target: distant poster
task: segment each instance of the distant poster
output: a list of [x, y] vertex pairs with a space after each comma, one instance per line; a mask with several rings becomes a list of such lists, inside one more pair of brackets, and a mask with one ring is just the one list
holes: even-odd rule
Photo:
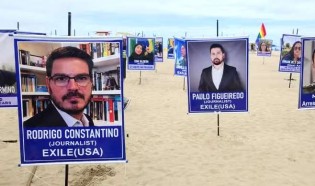
[[154, 48], [155, 58], [155, 62], [163, 62], [163, 37], [156, 37], [155, 40], [155, 48], [154, 46], [155, 50]]
[[174, 59], [174, 38], [168, 38], [167, 49], [167, 58], [170, 59]]
[[123, 89], [123, 82], [121, 77], [122, 55], [122, 38], [98, 38], [32, 37], [20, 36], [14, 38], [15, 54], [15, 62], [17, 75], [18, 105], [19, 133], [21, 160], [21, 165], [32, 164], [57, 164], [109, 162], [126, 162], [124, 134]]
[[281, 42], [281, 50], [279, 66], [279, 71], [282, 72], [291, 72], [300, 73], [301, 61], [301, 51], [302, 49], [301, 36], [295, 35], [291, 35], [283, 34], [283, 36]]
[[132, 37], [131, 37], [127, 37], [127, 48], [128, 66], [128, 70], [154, 70], [155, 68], [155, 61], [154, 57], [155, 47], [155, 38]]
[[257, 56], [266, 56], [270, 57], [272, 52], [272, 40], [266, 39], [259, 39], [257, 52]]
[[174, 38], [175, 48], [174, 52], [175, 56], [174, 74], [174, 75], [183, 76], [187, 76], [187, 62], [186, 51], [185, 40], [177, 38]]
[[15, 65], [14, 46], [14, 42], [12, 33], [10, 37], [9, 33], [1, 33], [1, 29], [0, 32], [0, 107], [15, 107], [19, 104], [17, 102], [16, 75]]
[[213, 38], [215, 39], [193, 40], [186, 40], [187, 55], [188, 63], [188, 112], [191, 113], [216, 112], [248, 112], [248, 38], [233, 38], [221, 39]]
[[299, 101], [298, 108], [301, 109], [315, 109], [315, 37], [305, 38], [302, 37], [302, 60], [301, 69], [302, 67], [300, 78], [300, 82]]
[[[0, 30], [0, 107], [16, 107], [18, 106], [17, 95], [17, 84], [16, 84], [18, 77], [16, 74], [15, 58], [14, 51], [14, 38], [17, 34], [42, 36], [46, 35], [45, 33], [31, 32], [20, 31], [14, 30]], [[30, 58], [33, 60], [32, 56], [25, 56], [26, 58]]]

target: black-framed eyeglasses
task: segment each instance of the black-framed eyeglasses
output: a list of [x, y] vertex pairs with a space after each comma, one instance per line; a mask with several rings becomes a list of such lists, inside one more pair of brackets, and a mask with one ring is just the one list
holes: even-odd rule
[[301, 47], [294, 47], [294, 50], [301, 50]]
[[82, 86], [82, 87], [86, 86], [91, 82], [91, 78], [89, 74], [80, 74], [73, 77], [72, 77], [65, 75], [56, 74], [48, 78], [51, 80], [55, 83], [56, 86], [61, 86], [59, 87], [67, 86], [70, 80], [70, 79], [74, 79], [78, 86]]

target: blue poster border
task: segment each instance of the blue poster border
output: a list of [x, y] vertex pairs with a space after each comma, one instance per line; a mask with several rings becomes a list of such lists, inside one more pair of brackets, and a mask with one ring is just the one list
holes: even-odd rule
[[[122, 121], [121, 125], [117, 126], [87, 127], [90, 130], [99, 130], [103, 131], [107, 129], [116, 128], [119, 132], [119, 136], [114, 144], [119, 145], [121, 149], [118, 149], [119, 154], [111, 157], [98, 157], [98, 155], [93, 154], [92, 158], [85, 157], [79, 158], [50, 158], [42, 159], [35, 157], [38, 159], [26, 159], [30, 156], [25, 152], [31, 151], [24, 145], [31, 143], [33, 148], [34, 147], [38, 146], [42, 148], [43, 144], [34, 142], [33, 143], [26, 140], [26, 132], [33, 131], [50, 131], [55, 130], [60, 131], [63, 135], [66, 130], [72, 131], [76, 129], [66, 128], [42, 128], [36, 127], [31, 129], [23, 126], [22, 101], [20, 78], [17, 78], [17, 96], [18, 100], [19, 128], [20, 150], [21, 165], [34, 165], [57, 164], [66, 164], [89, 163], [101, 163], [99, 162], [108, 163], [112, 163], [116, 162], [118, 163], [127, 162], [126, 157], [124, 121], [124, 112], [122, 109]], [[101, 37], [85, 38], [63, 37], [40, 37], [20, 36], [16, 36], [14, 40], [15, 60], [17, 76], [20, 77], [20, 67], [18, 54], [18, 42], [28, 42], [63, 43], [72, 43], [115, 42], [119, 43], [120, 55], [120, 66], [122, 66], [123, 61], [123, 57], [122, 38], [107, 38]], [[123, 88], [124, 90], [123, 82], [123, 78], [120, 78], [120, 86], [121, 84], [120, 94], [123, 99]], [[98, 143], [104, 143], [103, 139], [97, 139], [101, 142]], [[123, 101], [120, 101], [121, 106], [123, 109]], [[111, 152], [115, 152], [116, 151], [110, 148]], [[122, 77], [122, 71], [120, 71], [120, 77]], [[46, 138], [41, 142], [47, 142]], [[77, 138], [70, 139], [76, 141], [77, 141]], [[79, 152], [77, 148], [77, 156]], [[65, 140], [62, 137], [61, 140]], [[108, 148], [105, 145], [104, 148]]]
[[[284, 38], [287, 37], [292, 37], [301, 38], [301, 36], [299, 35], [287, 34], [283, 34], [283, 35], [281, 39], [281, 43], [280, 47], [281, 46], [279, 62], [278, 71], [281, 72], [299, 73], [300, 73], [301, 69], [301, 64], [291, 64], [290, 62], [288, 63], [284, 63], [283, 64], [282, 59], [284, 56], [282, 56], [283, 50]], [[302, 58], [301, 59], [302, 61]]]
[[[305, 60], [305, 56], [306, 50], [309, 48], [306, 48], [305, 43], [308, 41], [313, 41], [313, 46], [315, 42], [315, 37], [302, 37], [301, 40], [302, 44], [302, 48], [301, 55], [302, 53], [301, 60], [301, 64], [300, 83], [299, 90], [298, 105], [298, 109], [302, 110], [311, 109], [315, 109], [315, 89], [315, 85], [313, 85], [313, 90], [314, 92], [308, 93], [310, 92], [305, 93], [303, 89], [304, 76]], [[312, 47], [314, 47], [313, 50], [315, 50], [315, 46]], [[312, 53], [314, 51], [311, 51], [311, 55]], [[311, 60], [313, 60], [312, 58]]]
[[[185, 39], [176, 38], [175, 36], [174, 41], [174, 57], [175, 61], [174, 66], [174, 75], [177, 76], [182, 76], [186, 77], [187, 75], [187, 51], [186, 54], [186, 55], [185, 59], [182, 59], [181, 52], [181, 47], [184, 46], [186, 52], [187, 50], [186, 47], [186, 43]], [[185, 61], [185, 64], [181, 64], [184, 63], [180, 61]]]
[[157, 63], [162, 62], [164, 62], [164, 56], [163, 43], [164, 39], [163, 41], [163, 37], [155, 37], [155, 42], [156, 44], [157, 40], [161, 40], [162, 52], [162, 57], [157, 57], [159, 56], [155, 55], [155, 62], [159, 62]]
[[[175, 47], [174, 41], [174, 37], [172, 38], [168, 38], [167, 43], [167, 59], [175, 59], [174, 53], [175, 53], [174, 47]], [[171, 44], [171, 40], [172, 41], [174, 46], [172, 48]]]
[[[249, 95], [248, 90], [248, 66], [249, 56], [248, 51], [249, 39], [246, 37], [242, 38], [213, 38], [201, 39], [197, 40], [197, 39], [186, 39], [187, 59], [188, 63], [187, 74], [187, 82], [188, 90], [187, 88], [188, 100], [188, 114], [203, 113], [216, 113], [220, 112], [229, 113], [248, 112], [248, 99]], [[246, 62], [245, 61], [246, 84], [245, 91], [237, 92], [233, 92], [232, 93], [236, 95], [229, 95], [232, 92], [203, 92], [201, 93], [195, 91], [191, 91], [191, 84], [190, 80], [191, 78], [191, 74], [190, 70], [192, 65], [190, 61], [190, 54], [191, 56], [189, 45], [190, 43], [205, 42], [225, 42], [229, 41], [241, 41], [245, 42], [245, 49], [244, 49], [246, 57], [245, 56]], [[201, 103], [207, 99], [214, 96], [232, 96], [237, 97], [242, 96], [241, 100], [235, 100], [237, 101], [229, 100], [224, 100], [220, 103], [223, 106], [208, 106], [208, 108], [200, 109]], [[192, 102], [192, 96], [199, 96], [200, 101]], [[229, 106], [233, 104], [238, 105], [234, 107]]]
[[[133, 70], [150, 71], [155, 70], [155, 63], [154, 50], [155, 38], [153, 37], [127, 37], [127, 49], [126, 53], [127, 57], [127, 69], [129, 70]], [[153, 42], [153, 51], [151, 51], [153, 54], [153, 58], [150, 62], [150, 60], [138, 60], [138, 62], [134, 61], [130, 61], [129, 59], [132, 52], [129, 52], [132, 50], [130, 44], [130, 39], [134, 39], [138, 40], [138, 39], [142, 41], [143, 40], [147, 40], [151, 39]]]

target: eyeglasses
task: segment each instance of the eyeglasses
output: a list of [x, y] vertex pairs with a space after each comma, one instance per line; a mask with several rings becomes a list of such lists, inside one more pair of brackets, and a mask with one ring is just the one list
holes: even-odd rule
[[294, 50], [301, 50], [301, 47], [294, 47]]
[[87, 86], [90, 81], [91, 83], [91, 77], [87, 74], [80, 74], [73, 77], [72, 77], [65, 75], [58, 75], [58, 74], [48, 78], [51, 80], [55, 83], [56, 86], [61, 86], [59, 87], [67, 86], [70, 80], [70, 79], [74, 79], [78, 86], [83, 86], [81, 87]]

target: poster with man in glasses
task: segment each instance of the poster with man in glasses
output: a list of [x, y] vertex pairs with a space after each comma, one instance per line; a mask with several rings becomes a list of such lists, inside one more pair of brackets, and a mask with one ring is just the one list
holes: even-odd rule
[[283, 34], [283, 36], [281, 42], [281, 50], [279, 66], [279, 71], [282, 72], [291, 72], [300, 73], [301, 61], [301, 49], [302, 45], [301, 40], [301, 36], [295, 35], [291, 35]]
[[[32, 38], [23, 38], [15, 38], [15, 53], [17, 57], [16, 64], [18, 68], [18, 83], [19, 121], [21, 148], [21, 164], [39, 164], [102, 161], [118, 161], [125, 162], [126, 158], [125, 153], [123, 111], [122, 106], [123, 98], [120, 66], [122, 62], [121, 54], [122, 42], [121, 38], [91, 39], [91, 38], [76, 40], [72, 39]], [[108, 90], [109, 82], [115, 82], [113, 87]]]

